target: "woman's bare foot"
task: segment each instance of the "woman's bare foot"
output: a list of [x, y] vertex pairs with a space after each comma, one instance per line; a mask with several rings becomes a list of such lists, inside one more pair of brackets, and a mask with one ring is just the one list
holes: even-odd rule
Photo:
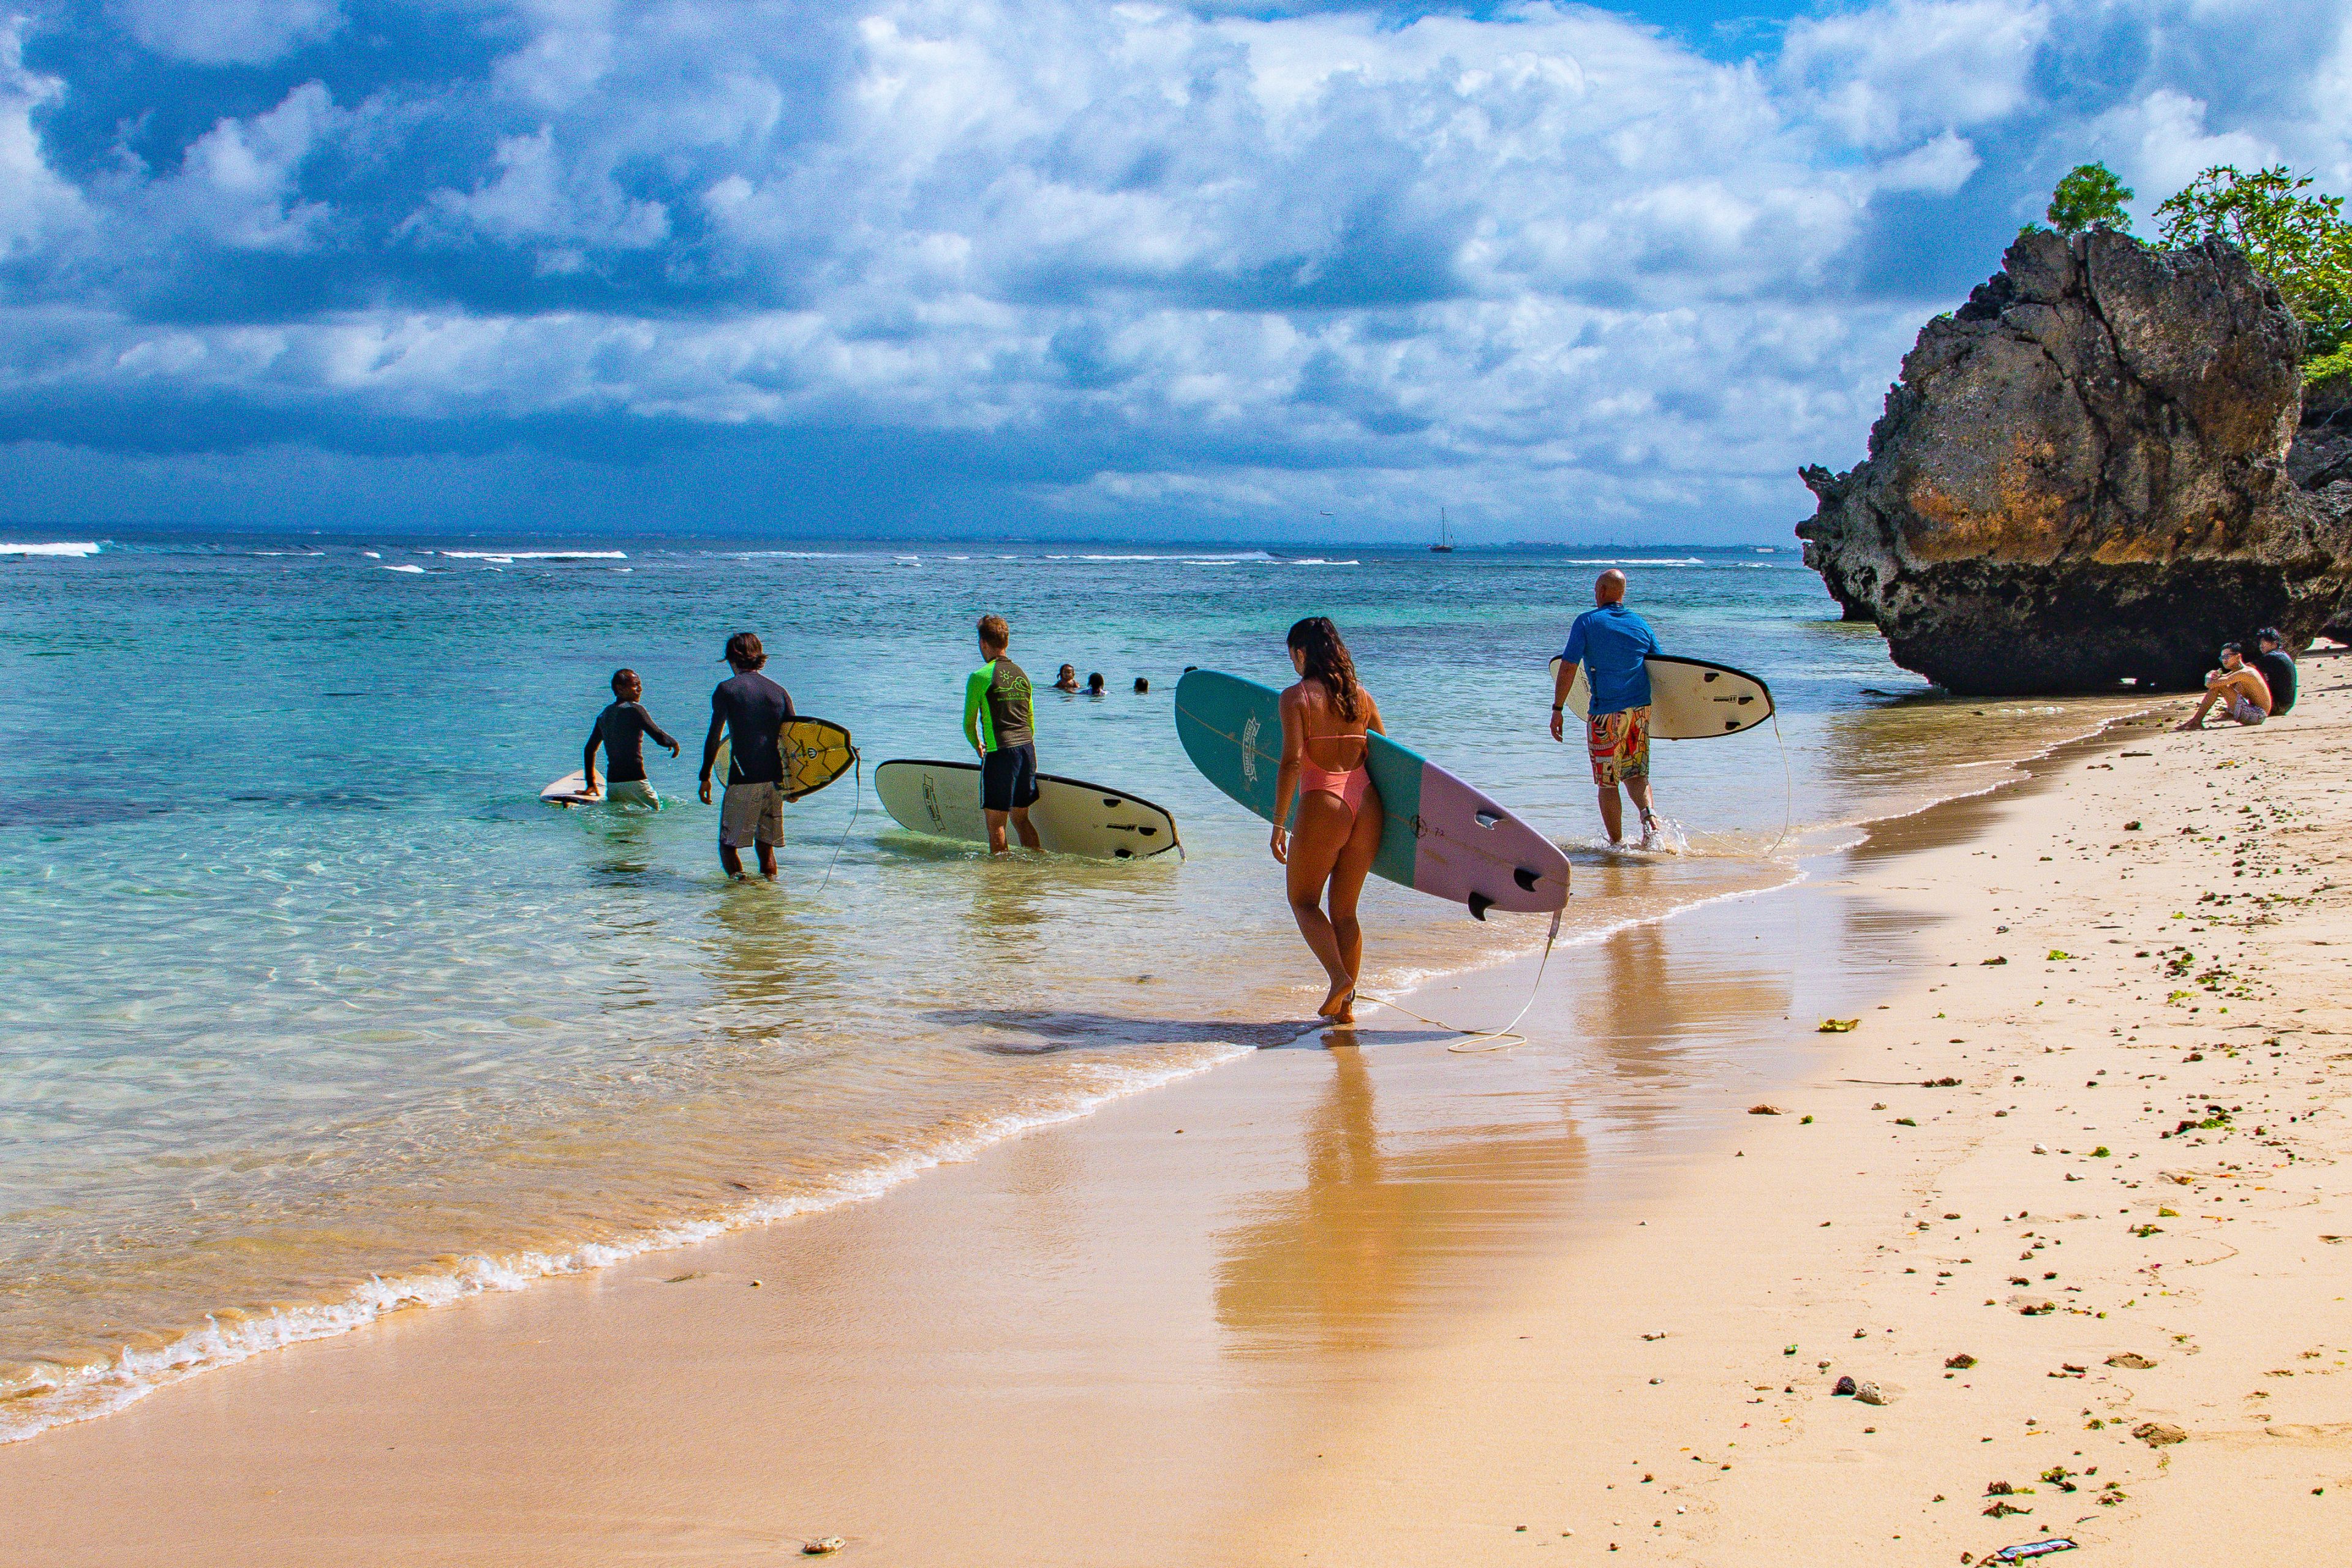
[[1335, 983], [1323, 1003], [1317, 1010], [1317, 1016], [1337, 1023], [1354, 1023], [1352, 1006], [1355, 992], [1353, 981]]

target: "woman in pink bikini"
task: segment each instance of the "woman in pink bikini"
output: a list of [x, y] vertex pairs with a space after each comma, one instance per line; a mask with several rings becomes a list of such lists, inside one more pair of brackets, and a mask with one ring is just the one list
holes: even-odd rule
[[[1357, 679], [1352, 659], [1330, 619], [1316, 616], [1296, 623], [1286, 637], [1293, 662], [1302, 679], [1280, 696], [1284, 744], [1277, 779], [1272, 854], [1287, 870], [1287, 895], [1301, 932], [1330, 978], [1330, 991], [1317, 1015], [1339, 1024], [1354, 1023], [1352, 1005], [1361, 963], [1362, 937], [1356, 912], [1359, 897], [1378, 851], [1382, 831], [1382, 805], [1367, 770], [1368, 731], [1384, 731], [1375, 701]], [[1288, 819], [1297, 794], [1296, 840], [1280, 824]]]

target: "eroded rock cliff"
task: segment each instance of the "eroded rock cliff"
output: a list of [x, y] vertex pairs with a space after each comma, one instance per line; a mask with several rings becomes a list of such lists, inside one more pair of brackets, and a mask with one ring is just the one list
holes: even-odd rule
[[2176, 689], [2200, 683], [2221, 642], [2276, 624], [2298, 645], [2318, 630], [2352, 586], [2352, 483], [2301, 489], [2285, 464], [2299, 416], [2301, 331], [2276, 289], [2221, 242], [2167, 251], [2098, 229], [2082, 237], [2024, 234], [1962, 309], [1925, 327], [1870, 437], [1868, 459], [1843, 476], [1805, 468], [1819, 510], [1797, 530], [1808, 561], [1851, 617], [1875, 620], [1898, 662], [1959, 693], [1992, 694], [2098, 690], [2125, 679]]

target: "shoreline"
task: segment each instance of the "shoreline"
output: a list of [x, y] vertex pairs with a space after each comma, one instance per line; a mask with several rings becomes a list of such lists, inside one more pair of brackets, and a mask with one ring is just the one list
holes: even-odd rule
[[[77, 1371], [47, 1394], [21, 1394], [13, 1401], [16, 1420], [0, 1422], [0, 1450], [80, 1423], [109, 1418], [168, 1387], [277, 1352], [360, 1331], [393, 1314], [465, 1304], [481, 1296], [521, 1290], [887, 1195], [927, 1172], [979, 1157], [1003, 1142], [1058, 1126], [1234, 1060], [1264, 1046], [1195, 1047], [1196, 1060], [1141, 1069], [1104, 1062], [1094, 1078], [1122, 1082], [1074, 1087], [1055, 1107], [998, 1116], [942, 1142], [834, 1176], [817, 1190], [762, 1196], [719, 1215], [679, 1218], [639, 1234], [496, 1254], [478, 1253], [436, 1264], [425, 1260], [372, 1278], [339, 1299], [253, 1313], [225, 1308], [200, 1328], [160, 1345], [125, 1347], [110, 1365]], [[2108, 714], [2085, 734], [2065, 737], [2021, 756], [1954, 763], [1945, 776], [1958, 784], [1972, 767], [2001, 770], [1990, 782], [1882, 816], [1783, 829], [1790, 851], [1780, 879], [1710, 892], [1570, 935], [1558, 945], [1562, 953], [1714, 906], [1781, 893], [1807, 879], [1809, 865], [1851, 852], [1890, 825], [2013, 784], [2045, 759], [2095, 739], [2132, 715]], [[1396, 998], [1405, 1004], [1515, 972], [1543, 951], [1534, 941], [1495, 945], [1467, 965], [1410, 972]], [[1311, 1041], [1319, 1029], [1304, 1023], [1292, 1045]], [[1805, 842], [1822, 834], [1841, 836], [1829, 845]], [[1235, 1025], [1238, 1030], [1263, 1034], [1265, 1026]], [[1407, 1009], [1377, 1004], [1406, 1019]]]
[[[1633, 1084], [1609, 1116], [1592, 1112], [1561, 1131], [1562, 1058], [1542, 1049], [1473, 1058], [1446, 1053], [1451, 1034], [1368, 1026], [1364, 1051], [1271, 1049], [1254, 1052], [1223, 1073], [1200, 1073], [1164, 1094], [1128, 1096], [1056, 1129], [995, 1144], [975, 1160], [938, 1170], [929, 1181], [901, 1184], [887, 1204], [842, 1205], [784, 1226], [737, 1231], [699, 1244], [694, 1253], [641, 1257], [588, 1275], [547, 1280], [536, 1289], [474, 1299], [448, 1311], [393, 1313], [369, 1330], [249, 1360], [215, 1378], [191, 1379], [106, 1419], [52, 1430], [39, 1442], [0, 1448], [0, 1494], [45, 1517], [95, 1485], [118, 1490], [128, 1482], [139, 1503], [118, 1502], [129, 1537], [86, 1532], [71, 1552], [21, 1561], [104, 1561], [140, 1554], [134, 1542], [145, 1521], [170, 1521], [176, 1541], [212, 1541], [223, 1556], [180, 1552], [180, 1561], [294, 1561], [304, 1531], [340, 1529], [398, 1498], [400, 1510], [421, 1506], [412, 1488], [430, 1481], [479, 1506], [456, 1508], [478, 1531], [488, 1518], [523, 1520], [498, 1527], [501, 1561], [610, 1561], [584, 1537], [572, 1510], [551, 1520], [542, 1490], [576, 1463], [580, 1446], [614, 1442], [616, 1409], [636, 1407], [693, 1452], [691, 1463], [670, 1454], [635, 1450], [628, 1468], [651, 1474], [617, 1510], [635, 1516], [645, 1486], [718, 1491], [703, 1503], [735, 1520], [774, 1512], [774, 1502], [755, 1503], [740, 1473], [740, 1423], [692, 1368], [752, 1366], [741, 1378], [770, 1417], [797, 1424], [803, 1418], [782, 1391], [817, 1388], [830, 1420], [818, 1423], [845, 1441], [776, 1454], [777, 1438], [760, 1438], [766, 1460], [835, 1500], [830, 1516], [897, 1517], [900, 1561], [952, 1561], [974, 1539], [969, 1519], [908, 1508], [889, 1479], [892, 1455], [938, 1445], [913, 1433], [936, 1417], [916, 1414], [940, 1401], [940, 1372], [952, 1366], [947, 1402], [991, 1411], [990, 1431], [1004, 1417], [1003, 1400], [1024, 1406], [1023, 1369], [1079, 1358], [1085, 1373], [1062, 1396], [1076, 1407], [1070, 1429], [1092, 1434], [1120, 1426], [1138, 1397], [1184, 1405], [1192, 1442], [1171, 1437], [1157, 1460], [1190, 1482], [1143, 1512], [1126, 1511], [1110, 1536], [1068, 1531], [1087, 1488], [1042, 1484], [1031, 1471], [992, 1478], [1039, 1510], [1022, 1551], [1039, 1561], [1108, 1561], [1108, 1542], [1131, 1529], [1156, 1529], [1178, 1560], [1208, 1559], [1225, 1528], [1262, 1531], [1295, 1506], [1254, 1462], [1242, 1473], [1221, 1468], [1200, 1451], [1202, 1404], [1222, 1406], [1218, 1442], [1259, 1460], [1288, 1451], [1302, 1431], [1320, 1434], [1341, 1405], [1366, 1432], [1364, 1380], [1377, 1364], [1384, 1385], [1408, 1372], [1398, 1358], [1439, 1354], [1502, 1300], [1523, 1294], [1528, 1271], [1549, 1269], [1544, 1260], [1576, 1257], [1608, 1239], [1574, 1211], [1573, 1191], [1586, 1188], [1602, 1214], [1655, 1203], [1703, 1148], [1731, 1103], [1759, 1090], [1780, 1095], [1803, 1068], [1801, 1049], [1755, 1055], [1752, 1043], [1780, 1015], [1807, 1012], [1823, 996], [1844, 1007], [1882, 986], [1887, 965], [1922, 962], [1899, 933], [1877, 932], [1871, 952], [1793, 980], [1766, 963], [1725, 971], [1744, 990], [1727, 1013], [1711, 1002], [1666, 997], [1654, 1016], [1618, 1019], [1610, 1059], [1584, 1063], [1584, 1092], [1616, 1077]], [[969, 1312], [1003, 1319], [999, 1290], [1035, 1291], [1034, 1270], [1049, 1279], [1076, 1258], [1082, 1273], [1099, 1276], [1113, 1259], [1145, 1275], [1170, 1266], [1140, 1230], [1095, 1235], [1057, 1263], [1034, 1257], [1025, 1239], [1009, 1256], [1018, 1279], [1004, 1278], [1005, 1258], [969, 1237], [978, 1216], [1022, 1205], [1040, 1168], [1068, 1170], [1047, 1184], [1062, 1196], [1122, 1194], [1126, 1218], [1161, 1214], [1178, 1193], [1233, 1218], [1264, 1212], [1271, 1192], [1295, 1215], [1284, 1228], [1289, 1244], [1213, 1258], [1232, 1226], [1165, 1238], [1194, 1309], [1203, 1279], [1216, 1306], [1204, 1323], [1196, 1309], [1174, 1337], [1186, 1350], [1171, 1367], [1160, 1334], [1121, 1341], [1115, 1355], [1083, 1340], [1104, 1330], [1064, 1319], [1081, 1344], [966, 1345], [943, 1362], [938, 1325], [901, 1323], [880, 1368], [900, 1375], [879, 1380], [888, 1396], [840, 1406], [840, 1392], [877, 1372], [875, 1345], [840, 1356], [782, 1351], [726, 1311], [751, 1279], [793, 1290], [796, 1309], [818, 1305], [804, 1292], [844, 1300], [838, 1316], [815, 1315], [836, 1328], [894, 1314], [892, 1289], [929, 1291], [961, 1300]], [[1723, 947], [1725, 937], [1744, 937], [1763, 947], [1802, 942], [1811, 925], [1855, 900], [1843, 883], [1868, 856], [1842, 850], [1849, 876], [1774, 889], [1790, 908], [1770, 906], [1771, 919], [1750, 919], [1763, 900], [1742, 899], [1613, 933], [1568, 954], [1565, 971], [1548, 983], [1547, 1027], [1591, 978], [1649, 963], [1678, 943], [1692, 951]], [[1879, 837], [1898, 839], [1974, 834], [1981, 826], [1960, 820], [2002, 792], [1996, 785], [1883, 824]], [[676, 1518], [658, 1527], [640, 1518], [641, 1546], [667, 1561], [734, 1561], [754, 1550], [741, 1532], [707, 1551], [680, 1544]], [[289, 1479], [302, 1500], [262, 1506], [236, 1479], [282, 1465], [288, 1450], [303, 1455]], [[1477, 1004], [1508, 1007], [1523, 959], [1455, 980], [1454, 990], [1475, 984]], [[365, 1453], [424, 1446], [427, 1469], [411, 1477], [371, 1473]], [[1243, 1175], [1202, 1167], [1199, 1143], [1222, 1110], [1234, 1124], [1218, 1132]], [[479, 1561], [481, 1538], [458, 1550], [435, 1531], [401, 1561]], [[1363, 1168], [1425, 1161], [1433, 1149], [1443, 1178], [1360, 1181]], [[879, 1237], [898, 1239], [895, 1268], [842, 1264]], [[1383, 1103], [1402, 1096], [1401, 1114], [1357, 1126], [1349, 1096]], [[1267, 1342], [1242, 1359], [1275, 1369], [1261, 1378], [1232, 1371], [1232, 1340]], [[2039, 778], [2030, 770], [2012, 798], [2030, 795], [2084, 758], [2067, 756]], [[1122, 1302], [1140, 1319], [1166, 1318], [1171, 1309], [1147, 1290]], [[278, 1557], [256, 1545], [288, 1522], [288, 1512], [303, 1522]], [[1352, 1057], [1353, 1089], [1327, 1084], [1288, 1069], [1305, 1064], [1318, 1080]], [[769, 1552], [790, 1532], [774, 1519], [749, 1528]], [[1166, 1394], [1166, 1383], [1188, 1371], [1208, 1392], [1180, 1398]], [[1090, 1441], [1066, 1457], [1079, 1473], [1105, 1463]], [[1467, 1134], [1452, 1121], [1465, 1097], [1486, 1115]], [[1671, 1089], [1645, 1095], [1642, 1078], [1679, 1071]], [[2114, 747], [2096, 736], [2065, 743], [2088, 756]], [[1171, 1116], [1192, 1131], [1190, 1147], [1167, 1137]], [[1444, 1193], [1437, 1210], [1415, 1210], [1414, 1193]], [[331, 1388], [337, 1405], [322, 1432], [320, 1394]], [[513, 1435], [514, 1421], [549, 1428], [530, 1442]], [[1499, 1170], [1513, 1195], [1498, 1211], [1494, 1194]], [[1366, 1258], [1365, 1205], [1380, 1242]], [[1074, 1304], [1049, 1292], [1043, 1307], [1066, 1314]], [[1919, 851], [1891, 842], [1884, 856], [1898, 861]], [[697, 1305], [685, 1298], [721, 1289], [726, 1299]], [[1433, 1003], [1446, 985], [1441, 980], [1414, 994]], [[610, 1547], [615, 1524], [589, 1532]], [[971, 1505], [977, 1495], [961, 1484], [950, 1492]], [[666, 1279], [662, 1270], [685, 1264], [705, 1265]], [[1089, 1222], [1065, 1214], [1063, 1223], [1086, 1232]], [[829, 1528], [814, 1516], [804, 1527], [812, 1536]], [[1034, 1431], [1035, 1441], [1067, 1440], [1055, 1432]], [[1318, 1538], [1332, 1538], [1330, 1521], [1318, 1519]], [[1288, 1147], [1304, 1129], [1307, 1152]], [[398, 1439], [378, 1445], [369, 1431]], [[1203, 1503], [1204, 1489], [1227, 1501]]]

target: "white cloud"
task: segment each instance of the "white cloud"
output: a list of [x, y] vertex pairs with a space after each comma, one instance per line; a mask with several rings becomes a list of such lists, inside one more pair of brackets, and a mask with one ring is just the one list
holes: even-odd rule
[[[627, 250], [646, 248], [661, 242], [669, 233], [668, 216], [662, 203], [630, 199], [609, 176], [576, 178], [564, 168], [551, 129], [544, 127], [533, 134], [499, 139], [495, 155], [499, 173], [467, 195], [443, 189], [433, 194], [430, 217], [421, 212], [411, 225], [415, 229], [448, 236], [476, 235], [504, 242], [572, 242], [583, 247]], [[576, 269], [563, 259], [579, 252], [560, 247], [543, 253], [542, 263], [550, 271]]]
[[331, 36], [343, 24], [340, 0], [113, 0], [112, 7], [134, 38], [152, 50], [169, 57], [204, 65], [266, 65], [298, 47]]
[[2031, 73], [2039, 50], [2053, 31], [2050, 9], [2036, 0], [1895, 0], [1889, 4], [1792, 25], [1779, 66], [1781, 78], [1810, 100], [1814, 112], [1861, 147], [1884, 147], [1925, 132], [1965, 128], [2010, 116], [2025, 105], [2032, 92]]
[[307, 248], [331, 211], [326, 203], [301, 199], [299, 181], [303, 163], [349, 117], [336, 108], [323, 84], [313, 80], [293, 89], [278, 105], [248, 120], [224, 118], [187, 146], [178, 173], [146, 188], [143, 216], [162, 218], [176, 234], [195, 234], [238, 251], [299, 251]]
[[33, 121], [35, 111], [60, 97], [64, 85], [58, 78], [26, 70], [22, 59], [23, 18], [0, 18], [0, 260], [37, 247], [46, 237], [63, 227], [78, 227], [87, 217], [79, 190], [57, 175], [45, 159]]
[[[2320, 50], [2308, 82], [2231, 70], [2245, 0], [1899, 0], [1796, 23], [1777, 55], [1725, 62], [1604, 11], [1533, 4], [1488, 15], [1392, 16], [1049, 0], [483, 1], [498, 56], [439, 80], [424, 59], [398, 85], [344, 107], [314, 81], [265, 111], [176, 113], [205, 129], [164, 153], [123, 132], [152, 163], [68, 185], [37, 141], [37, 108], [76, 89], [0, 63], [0, 243], [37, 282], [0, 300], [0, 396], [15, 408], [248, 404], [257, 433], [402, 424], [423, 444], [509, 427], [520, 447], [543, 427], [741, 432], [875, 431], [1070, 451], [1087, 472], [1027, 491], [1031, 503], [1066, 510], [1181, 504], [1225, 516], [1322, 499], [1418, 516], [1433, 490], [1520, 516], [1638, 519], [1653, 508], [1743, 528], [1805, 510], [1796, 464], [1850, 460], [1918, 322], [1995, 264], [2005, 219], [2072, 163], [2105, 155], [2152, 203], [2218, 157], [2344, 169], [2352, 121], [2316, 86], [2352, 68]], [[249, 272], [253, 251], [307, 272], [299, 309], [255, 308], [250, 321], [173, 325], [173, 294]]]

